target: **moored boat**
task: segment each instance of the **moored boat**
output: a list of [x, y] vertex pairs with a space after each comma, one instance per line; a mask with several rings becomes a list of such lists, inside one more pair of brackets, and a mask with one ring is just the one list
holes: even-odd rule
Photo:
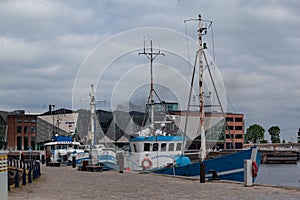
[[[201, 16], [199, 16], [199, 19], [193, 19], [193, 21], [199, 21], [199, 27], [198, 31], [199, 41], [199, 47], [194, 67], [191, 86], [185, 125], [184, 134], [180, 135], [177, 133], [171, 134], [167, 134], [162, 131], [158, 132], [154, 130], [154, 118], [153, 103], [154, 105], [153, 95], [157, 93], [154, 92], [152, 73], [152, 62], [156, 56], [161, 55], [161, 52], [153, 52], [151, 43], [150, 52], [146, 52], [144, 47], [144, 52], [139, 54], [145, 54], [151, 62], [150, 66], [151, 70], [150, 105], [150, 124], [146, 131], [141, 131], [129, 140], [131, 151], [126, 158], [126, 168], [133, 170], [151, 171], [155, 173], [182, 176], [200, 176], [200, 165], [205, 163], [205, 173], [207, 178], [214, 178], [237, 181], [244, 181], [244, 160], [252, 160], [252, 168], [253, 181], [255, 180], [260, 164], [261, 157], [258, 148], [254, 147], [250, 149], [240, 151], [232, 154], [211, 159], [206, 159], [206, 154], [207, 154], [204, 124], [204, 86], [203, 75], [204, 67], [203, 56], [209, 71], [209, 64], [205, 55], [206, 44], [202, 44], [202, 35], [206, 34], [207, 28], [203, 28]], [[186, 137], [186, 130], [191, 97], [197, 58], [199, 62], [199, 104], [199, 116], [200, 120], [199, 127], [201, 139], [201, 147], [199, 153], [201, 161], [199, 162], [192, 163], [188, 157], [184, 155], [184, 151], [188, 137]], [[221, 109], [220, 113], [224, 113], [213, 79], [212, 84], [216, 94]], [[161, 122], [162, 125], [167, 122]]]

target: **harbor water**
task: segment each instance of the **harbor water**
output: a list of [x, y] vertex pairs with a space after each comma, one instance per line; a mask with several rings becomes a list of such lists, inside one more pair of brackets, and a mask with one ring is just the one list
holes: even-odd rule
[[293, 187], [300, 188], [300, 163], [299, 160], [297, 164], [262, 164], [260, 167], [258, 176], [255, 182], [255, 183], [260, 184], [272, 185], [279, 186]]

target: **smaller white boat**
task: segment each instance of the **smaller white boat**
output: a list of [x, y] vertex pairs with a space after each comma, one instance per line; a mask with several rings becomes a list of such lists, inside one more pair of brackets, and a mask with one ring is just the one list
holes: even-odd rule
[[80, 143], [73, 140], [71, 136], [55, 136], [51, 142], [45, 144], [45, 150], [46, 160], [49, 162], [55, 163], [70, 164], [72, 161], [72, 157], [75, 156], [76, 158], [76, 163], [79, 164], [82, 160], [86, 160], [89, 159], [89, 153], [82, 149]]

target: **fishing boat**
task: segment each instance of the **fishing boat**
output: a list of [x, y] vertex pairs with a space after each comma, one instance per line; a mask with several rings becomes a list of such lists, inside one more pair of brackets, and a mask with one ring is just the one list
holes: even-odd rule
[[56, 135], [53, 139], [54, 140], [45, 144], [44, 143], [46, 159], [48, 162], [60, 164], [71, 164], [73, 156], [77, 157], [76, 158], [76, 163], [78, 164], [82, 162], [82, 160], [86, 160], [89, 159], [89, 153], [84, 150], [85, 149], [79, 148], [83, 146], [78, 142], [74, 141], [72, 137], [70, 136], [60, 136]]
[[[204, 164], [206, 177], [209, 178], [238, 181], [244, 181], [244, 160], [252, 160], [253, 170], [252, 169], [253, 181], [254, 181], [258, 171], [261, 157], [257, 147], [236, 152], [226, 156], [222, 156], [211, 159], [206, 159], [207, 152], [206, 147], [205, 130], [204, 125], [205, 121], [204, 116], [204, 86], [203, 76], [204, 66], [203, 57], [205, 61], [207, 69], [210, 71], [208, 62], [205, 55], [206, 44], [202, 42], [202, 35], [206, 33], [207, 29], [202, 27], [202, 20], [199, 14], [199, 19], [192, 19], [199, 22], [198, 37], [199, 35], [199, 48], [197, 52], [193, 71], [192, 80], [189, 96], [187, 112], [186, 113], [185, 119], [184, 135], [179, 135], [178, 133], [166, 134], [163, 130], [164, 124], [168, 122], [168, 120], [163, 122], [161, 121], [162, 126], [161, 130], [154, 130], [155, 124], [153, 107], [154, 103], [153, 98], [154, 92], [152, 72], [152, 61], [159, 55], [163, 55], [159, 52], [153, 52], [151, 40], [150, 52], [146, 52], [144, 47], [144, 52], [140, 53], [146, 55], [150, 61], [151, 75], [150, 98], [150, 126], [144, 130], [137, 133], [129, 140], [131, 150], [130, 154], [126, 159], [126, 167], [132, 170], [139, 170], [148, 171], [161, 174], [166, 174], [180, 176], [199, 176], [201, 171], [200, 166]], [[184, 151], [188, 138], [186, 135], [187, 126], [191, 102], [192, 89], [196, 68], [197, 58], [199, 65], [199, 98], [200, 108], [199, 113], [200, 121], [199, 125], [201, 141], [200, 156], [200, 161], [193, 163], [191, 162], [189, 157], [185, 155]], [[225, 114], [218, 96], [217, 96], [221, 108], [221, 112], [225, 117]], [[214, 88], [217, 95], [215, 84], [213, 83]], [[169, 122], [177, 116], [173, 117]]]
[[97, 120], [96, 119], [95, 110], [96, 102], [94, 94], [94, 90], [93, 85], [91, 85], [90, 98], [91, 96], [90, 103], [91, 116], [90, 121], [90, 129], [89, 134], [91, 141], [89, 145], [83, 145], [79, 142], [75, 141], [72, 135], [68, 136], [60, 136], [58, 135], [54, 136], [51, 142], [45, 144], [45, 152], [46, 158], [49, 162], [53, 163], [71, 165], [73, 162], [74, 157], [77, 165], [83, 163], [81, 162], [85, 160], [89, 161], [89, 164], [98, 165], [103, 167], [103, 170], [118, 169], [117, 165], [116, 154], [116, 149], [109, 147], [105, 144], [97, 144], [95, 139], [96, 125]]

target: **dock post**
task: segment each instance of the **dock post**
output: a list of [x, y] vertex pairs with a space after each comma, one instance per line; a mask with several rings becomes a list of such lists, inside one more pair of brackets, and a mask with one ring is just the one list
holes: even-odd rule
[[22, 182], [23, 185], [26, 185], [26, 168], [25, 163], [24, 161], [23, 169]]
[[244, 160], [244, 186], [253, 186], [252, 175], [252, 160]]
[[28, 174], [28, 183], [32, 183], [32, 173], [31, 175], [32, 171], [32, 166], [30, 163]]
[[205, 173], [206, 167], [204, 163], [200, 163], [200, 183], [205, 183]]
[[122, 152], [118, 154], [118, 159], [119, 169], [119, 173], [123, 173], [124, 167], [124, 155]]
[[76, 168], [76, 157], [74, 156], [72, 156], [72, 168]]
[[42, 154], [42, 159], [41, 157], [42, 163], [43, 164], [45, 164], [45, 156], [46, 155]]
[[19, 172], [18, 168], [16, 168], [15, 181], [15, 188], [19, 187]]
[[7, 155], [0, 155], [0, 187], [0, 199], [7, 200], [8, 198], [8, 189], [9, 191], [8, 181], [9, 177], [8, 179], [7, 161]]

